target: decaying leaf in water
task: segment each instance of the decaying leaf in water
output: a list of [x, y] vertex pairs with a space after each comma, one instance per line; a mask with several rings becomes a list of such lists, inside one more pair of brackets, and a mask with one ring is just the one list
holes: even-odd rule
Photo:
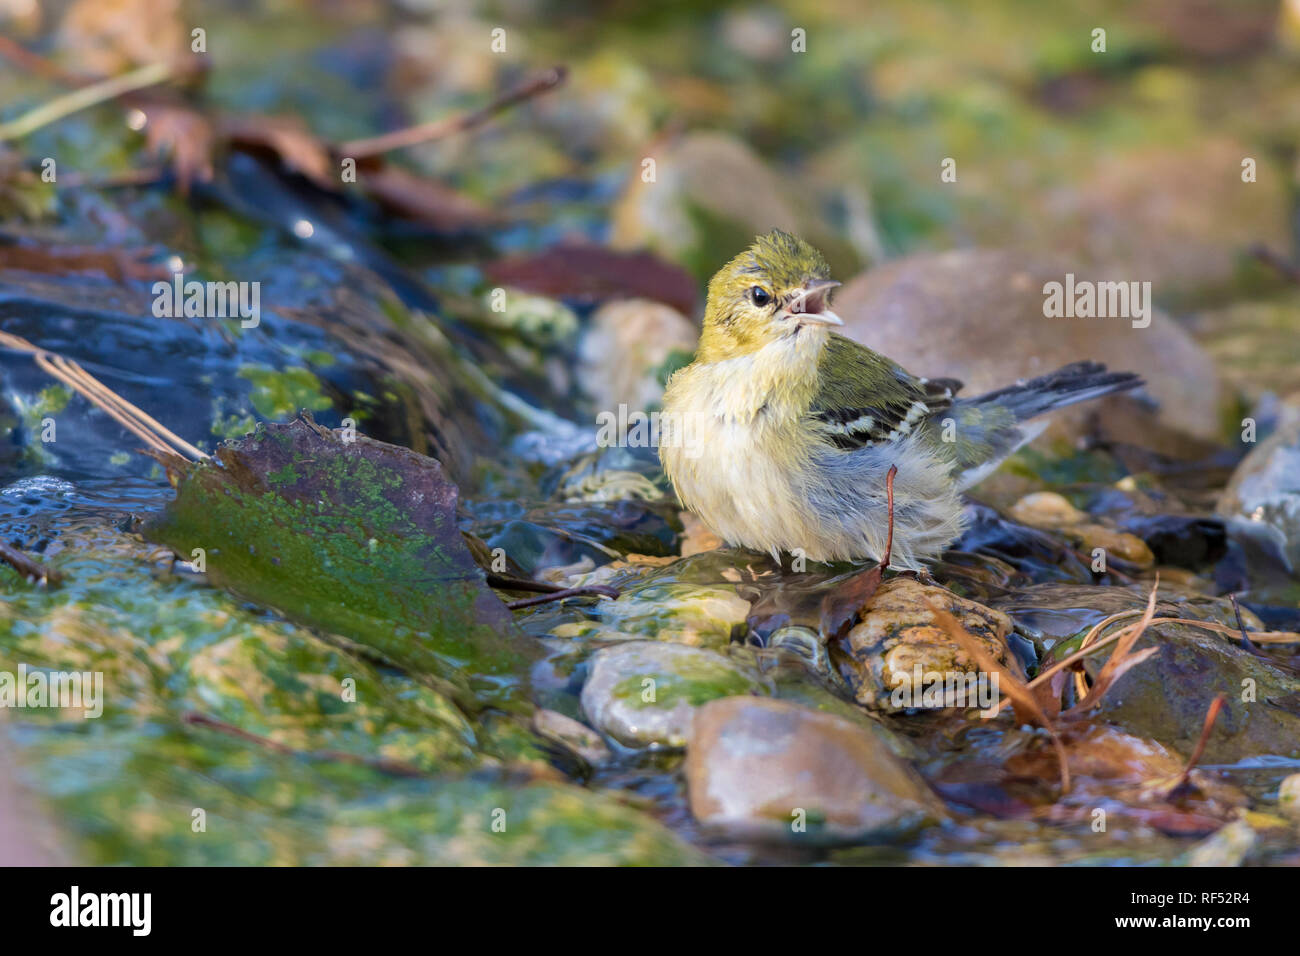
[[390, 211], [405, 218], [426, 224], [436, 230], [450, 233], [483, 228], [501, 221], [502, 217], [492, 210], [463, 194], [434, 180], [388, 163], [383, 163], [365, 171], [359, 182], [371, 198]]
[[220, 132], [233, 148], [254, 152], [266, 152], [278, 158], [285, 168], [302, 175], [321, 188], [330, 191], [339, 189], [340, 181], [326, 144], [308, 130], [305, 124], [296, 117], [241, 115], [225, 117], [220, 122]]
[[108, 249], [80, 246], [15, 243], [10, 244], [0, 243], [0, 269], [10, 269], [58, 275], [87, 272], [105, 275], [117, 281], [128, 279], [162, 279], [168, 276], [166, 269], [159, 265], [146, 261], [155, 251], [148, 249]]
[[552, 297], [590, 303], [612, 298], [643, 298], [666, 303], [688, 316], [693, 315], [696, 307], [696, 284], [687, 272], [647, 252], [626, 253], [586, 243], [565, 242], [537, 254], [507, 258], [487, 266], [485, 272], [493, 282]]
[[142, 110], [145, 118], [144, 132], [148, 150], [155, 155], [168, 161], [174, 173], [181, 195], [187, 195], [195, 182], [211, 182], [214, 175], [213, 155], [216, 141], [216, 134], [212, 123], [198, 111], [183, 106], [157, 103]]
[[444, 477], [439, 462], [406, 449], [361, 437], [350, 442], [306, 417], [287, 424], [262, 424], [252, 435], [219, 446], [214, 459], [197, 463], [157, 452], [178, 492], [166, 511], [144, 527], [145, 535], [189, 560], [195, 548], [204, 549], [206, 572], [213, 582], [308, 626], [338, 634], [372, 648], [413, 675], [434, 681], [468, 710], [488, 704], [514, 709], [526, 706], [521, 690], [538, 649], [516, 629], [509, 611], [489, 589], [464, 542], [455, 517], [458, 488]]

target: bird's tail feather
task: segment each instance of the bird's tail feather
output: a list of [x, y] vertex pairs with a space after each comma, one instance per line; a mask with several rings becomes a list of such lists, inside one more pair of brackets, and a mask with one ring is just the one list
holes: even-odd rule
[[1100, 363], [1085, 361], [1067, 365], [1051, 373], [955, 403], [951, 411], [957, 427], [966, 437], [954, 459], [952, 472], [958, 488], [965, 489], [977, 483], [1017, 449], [1038, 435], [1047, 423], [1029, 420], [1069, 405], [1141, 386], [1144, 381], [1134, 373], [1109, 371]]
[[1108, 394], [1138, 387], [1144, 384], [1140, 376], [1129, 372], [1111, 372], [1101, 363], [1082, 361], [1067, 365], [1051, 373], [980, 395], [968, 400], [971, 405], [995, 404], [1010, 410], [1019, 422], [1066, 406]]

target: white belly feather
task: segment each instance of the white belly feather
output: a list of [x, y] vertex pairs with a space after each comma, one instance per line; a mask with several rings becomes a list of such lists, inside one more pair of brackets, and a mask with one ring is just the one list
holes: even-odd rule
[[793, 389], [781, 387], [783, 378], [791, 374], [809, 379], [807, 363], [817, 361], [821, 342], [808, 335], [801, 341], [775, 343], [746, 358], [744, 367], [729, 361], [693, 365], [675, 375], [665, 396], [665, 412], [680, 416], [692, 409], [687, 426], [694, 442], [660, 447], [661, 458], [682, 502], [728, 543], [773, 553], [791, 552], [815, 561], [881, 559], [889, 530], [885, 478], [891, 465], [897, 465], [892, 565], [911, 569], [942, 551], [961, 531], [961, 503], [944, 463], [935, 462], [929, 445], [920, 435], [848, 452], [821, 442], [800, 422], [808, 403]]

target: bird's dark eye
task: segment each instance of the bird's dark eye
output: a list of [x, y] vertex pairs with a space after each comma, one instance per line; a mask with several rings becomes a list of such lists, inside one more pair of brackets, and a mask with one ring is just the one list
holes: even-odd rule
[[749, 291], [750, 298], [755, 305], [760, 307], [768, 305], [772, 300], [771, 294], [765, 289], [759, 286], [754, 286]]

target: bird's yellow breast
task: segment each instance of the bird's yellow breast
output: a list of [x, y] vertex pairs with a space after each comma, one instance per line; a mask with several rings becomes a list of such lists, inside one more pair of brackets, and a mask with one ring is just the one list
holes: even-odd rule
[[665, 394], [664, 412], [681, 422], [692, 443], [660, 446], [661, 459], [682, 503], [703, 516], [712, 529], [729, 542], [763, 542], [765, 547], [790, 546], [787, 541], [806, 541], [815, 520], [800, 489], [800, 475], [808, 465], [815, 436], [799, 425], [813, 398], [817, 381], [816, 366], [827, 337], [824, 331], [805, 329], [798, 335], [774, 342], [748, 355], [711, 363], [697, 362], [675, 374]]

